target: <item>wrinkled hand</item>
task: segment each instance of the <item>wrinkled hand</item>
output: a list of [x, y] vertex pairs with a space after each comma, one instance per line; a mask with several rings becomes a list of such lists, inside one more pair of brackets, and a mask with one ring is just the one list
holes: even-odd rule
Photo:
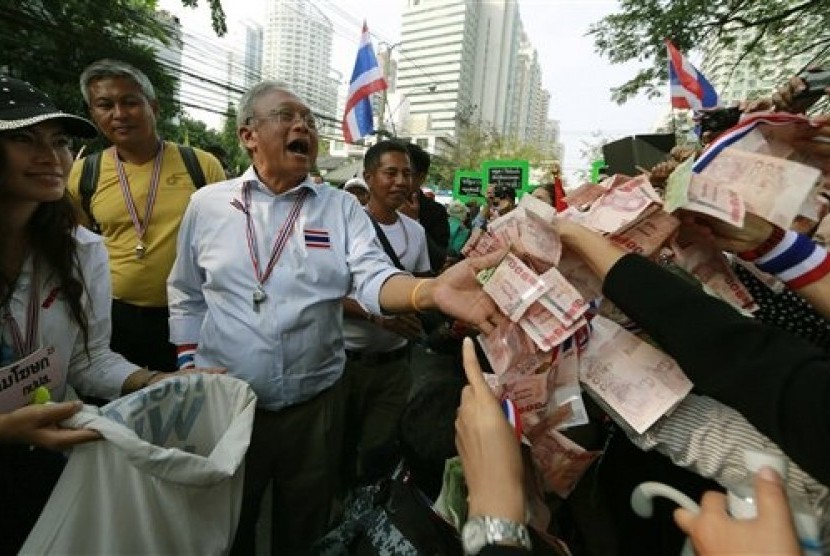
[[772, 110], [775, 108], [775, 104], [772, 98], [765, 97], [757, 99], [743, 101], [739, 103], [739, 110], [745, 114], [757, 112], [764, 112]]
[[382, 317], [374, 319], [374, 323], [384, 329], [397, 334], [411, 340], [419, 338], [424, 335], [424, 331], [421, 320], [414, 314], [403, 314], [390, 317]]
[[38, 404], [26, 406], [7, 414], [0, 414], [0, 442], [11, 442], [32, 445], [53, 450], [62, 450], [77, 444], [96, 440], [102, 438], [98, 432], [86, 429], [68, 429], [59, 427], [59, 423], [77, 413], [83, 406], [81, 401], [46, 404]]
[[519, 445], [514, 430], [505, 417], [499, 403], [485, 381], [470, 338], [465, 338], [463, 345], [463, 363], [469, 384], [463, 389], [455, 423], [457, 448], [461, 459], [469, 492], [469, 512], [470, 516], [485, 515], [504, 518], [521, 523], [525, 518], [522, 463]]
[[691, 539], [697, 555], [702, 556], [721, 554], [769, 554], [797, 556], [801, 553], [794, 529], [786, 494], [780, 479], [773, 469], [764, 467], [757, 475], [754, 482], [758, 517], [754, 519], [735, 519], [728, 514], [725, 494], [709, 491], [702, 497], [700, 513], [696, 515], [683, 508], [674, 511], [675, 522]]
[[669, 176], [680, 163], [676, 160], [672, 159], [657, 164], [648, 172], [650, 182], [654, 185], [659, 185], [665, 183]]
[[822, 169], [826, 174], [830, 169], [830, 114], [824, 114], [811, 119], [812, 125], [804, 125], [798, 126], [796, 131], [792, 136], [791, 145], [802, 153], [810, 155], [822, 165]]
[[755, 249], [769, 237], [773, 229], [773, 224], [756, 215], [746, 212], [743, 228], [738, 228], [718, 219], [702, 214], [678, 211], [682, 224], [680, 233], [687, 237], [694, 236], [700, 239], [711, 241], [721, 250], [738, 253]]
[[[798, 100], [794, 100], [794, 97], [806, 89], [806, 85], [803, 79], [797, 76], [792, 76], [789, 80], [776, 91], [772, 96], [772, 101], [777, 111], [784, 111], [792, 113], [803, 113], [818, 100], [818, 98]], [[824, 92], [830, 94], [830, 89]]]
[[506, 321], [506, 317], [502, 315], [493, 301], [482, 289], [476, 277], [480, 270], [493, 267], [504, 257], [506, 251], [500, 251], [481, 257], [466, 259], [453, 266], [435, 279], [432, 294], [433, 299], [439, 310], [448, 315], [460, 319], [477, 327], [481, 332], [488, 334], [501, 323]]

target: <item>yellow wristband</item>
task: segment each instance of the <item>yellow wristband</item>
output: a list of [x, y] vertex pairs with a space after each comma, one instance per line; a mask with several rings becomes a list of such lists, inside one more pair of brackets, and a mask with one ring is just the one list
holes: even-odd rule
[[418, 291], [429, 279], [423, 279], [410, 291], [410, 303], [413, 309], [417, 312], [422, 312], [422, 309], [418, 305], [416, 301]]

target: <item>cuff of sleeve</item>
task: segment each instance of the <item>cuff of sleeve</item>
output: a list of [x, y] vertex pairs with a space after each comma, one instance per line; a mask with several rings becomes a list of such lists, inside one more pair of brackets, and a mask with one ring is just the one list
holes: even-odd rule
[[198, 344], [203, 319], [200, 317], [178, 317], [170, 316], [169, 321], [170, 335], [169, 342], [177, 346], [190, 344], [194, 345]]
[[758, 246], [754, 249], [738, 253], [736, 254], [742, 259], [751, 262], [753, 262], [765, 256], [778, 247], [785, 238], [786, 234], [785, 230], [778, 226], [774, 226], [769, 236]]

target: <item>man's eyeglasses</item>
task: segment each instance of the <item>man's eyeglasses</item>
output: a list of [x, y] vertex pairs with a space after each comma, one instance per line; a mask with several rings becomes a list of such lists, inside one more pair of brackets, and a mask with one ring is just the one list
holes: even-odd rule
[[287, 109], [271, 112], [265, 115], [248, 118], [246, 124], [249, 124], [251, 120], [258, 119], [265, 119], [274, 120], [283, 125], [292, 125], [299, 117], [309, 129], [316, 130], [317, 126], [316, 119], [311, 112], [304, 113]]

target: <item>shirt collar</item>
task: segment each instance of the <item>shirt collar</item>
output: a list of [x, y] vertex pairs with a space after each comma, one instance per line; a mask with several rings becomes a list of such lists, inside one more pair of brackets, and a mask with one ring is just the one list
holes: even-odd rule
[[[239, 178], [239, 188], [247, 181], [255, 181], [260, 191], [276, 196], [263, 182], [261, 182], [252, 164]], [[287, 194], [295, 194], [302, 188], [307, 189], [316, 196], [320, 194], [320, 187], [329, 187], [324, 184], [315, 184], [312, 180], [310, 174], [305, 177], [304, 181], [299, 184], [295, 187], [284, 193]]]

